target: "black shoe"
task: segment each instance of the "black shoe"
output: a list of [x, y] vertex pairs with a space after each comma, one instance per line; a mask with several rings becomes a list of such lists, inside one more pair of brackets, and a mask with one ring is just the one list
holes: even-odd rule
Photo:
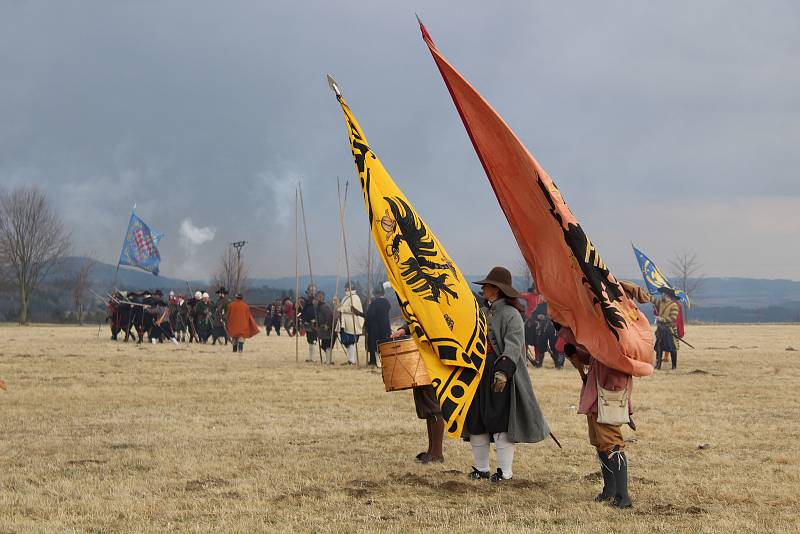
[[473, 465], [472, 470], [467, 476], [472, 480], [490, 479], [490, 471], [481, 471], [476, 468]]
[[233, 345], [233, 351], [235, 354], [238, 350], [238, 344], [236, 343], [231, 344]]
[[604, 483], [602, 492], [596, 496], [594, 500], [597, 502], [603, 502], [612, 500], [615, 497], [616, 489], [614, 473], [609, 463], [608, 453], [598, 451], [597, 453], [601, 463], [601, 471]]
[[512, 480], [513, 477], [506, 478], [505, 479], [503, 474], [502, 469], [498, 468], [496, 472], [497, 473], [492, 474], [490, 478], [491, 483], [492, 482], [503, 482], [507, 481]]
[[609, 464], [613, 473], [615, 481], [615, 497], [611, 504], [617, 508], [629, 508], [633, 506], [628, 491], [628, 478], [627, 459], [624, 452], [616, 450], [611, 452], [608, 457]]

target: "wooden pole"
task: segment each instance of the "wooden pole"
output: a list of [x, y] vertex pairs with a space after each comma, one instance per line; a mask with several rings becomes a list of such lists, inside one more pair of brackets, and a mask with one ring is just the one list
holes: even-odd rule
[[299, 300], [299, 216], [298, 212], [299, 208], [299, 192], [296, 188], [295, 205], [295, 225], [294, 244], [295, 266], [295, 281], [294, 316], [292, 320], [294, 325], [295, 343], [295, 355], [297, 364], [299, 361], [299, 333], [297, 313]]
[[[350, 287], [352, 293], [352, 284], [349, 263], [345, 224], [345, 217], [344, 212], [345, 206], [340, 195], [339, 204], [340, 220], [342, 236], [342, 240], [344, 248], [345, 263], [348, 285]], [[356, 355], [356, 363], [357, 367], [360, 367], [360, 361], [358, 347], [358, 343], [355, 343]], [[344, 203], [346, 199], [349, 185], [349, 181], [346, 180], [344, 196]], [[339, 181], [337, 176], [337, 189], [339, 189]], [[353, 323], [354, 331], [356, 322], [354, 318]], [[352, 297], [351, 299], [351, 307], [352, 305]]]
[[[304, 234], [309, 268], [310, 284], [314, 286], [313, 272], [310, 253], [310, 247], [308, 235], [307, 222], [304, 207], [304, 202], [301, 184], [298, 184], [301, 211], [303, 222]], [[318, 350], [320, 363], [323, 364], [321, 345], [322, 344], [318, 343]], [[315, 321], [318, 325], [317, 311], [316, 306], [314, 306], [315, 317]]]
[[[372, 226], [371, 228], [372, 220], [368, 227], [368, 236], [366, 252], [367, 254], [367, 289], [366, 302], [364, 308], [365, 312], [368, 308], [373, 298], [373, 283], [372, 256]], [[365, 327], [363, 331], [365, 352], [368, 364], [369, 352], [369, 344], [368, 335], [366, 329], [366, 316], [365, 318]]]
[[[340, 225], [340, 237], [337, 241], [337, 252], [336, 275], [335, 292], [334, 297], [338, 298], [338, 294], [340, 287], [340, 272], [342, 248], [341, 229]], [[331, 344], [333, 345], [333, 340], [336, 339], [338, 313], [335, 309], [331, 321]], [[340, 208], [341, 196], [339, 179], [337, 176], [337, 204]], [[333, 346], [331, 347], [332, 351]]]

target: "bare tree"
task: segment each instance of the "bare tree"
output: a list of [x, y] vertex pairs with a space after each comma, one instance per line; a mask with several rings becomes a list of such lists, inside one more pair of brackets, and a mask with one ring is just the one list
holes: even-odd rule
[[237, 277], [237, 269], [240, 268], [239, 279], [239, 292], [244, 293], [249, 287], [250, 283], [248, 271], [244, 260], [242, 258], [240, 266], [237, 260], [237, 255], [235, 249], [230, 245], [220, 256], [218, 267], [213, 276], [211, 281], [212, 285], [215, 289], [223, 286], [229, 291], [233, 291], [236, 285]]
[[[704, 283], [704, 276], [702, 273], [702, 266], [696, 253], [691, 251], [681, 251], [675, 253], [673, 258], [670, 262], [671, 271], [671, 280], [674, 285], [686, 292], [690, 299], [697, 298], [702, 291]], [[687, 320], [688, 320], [688, 310], [683, 310]]]
[[91, 284], [91, 275], [96, 263], [93, 253], [89, 253], [80, 258], [80, 262], [75, 271], [68, 280], [71, 287], [71, 296], [79, 326], [83, 324], [88, 294]]
[[28, 324], [30, 299], [33, 293], [42, 281], [68, 252], [70, 248], [69, 234], [57, 214], [51, 208], [45, 194], [36, 186], [21, 186], [8, 193], [0, 193], [0, 262], [10, 268], [12, 281], [15, 285], [19, 296], [19, 324]]

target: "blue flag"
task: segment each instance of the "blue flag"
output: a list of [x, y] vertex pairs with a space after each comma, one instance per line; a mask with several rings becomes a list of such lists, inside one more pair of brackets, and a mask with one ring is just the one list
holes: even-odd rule
[[686, 304], [690, 308], [690, 301], [686, 292], [673, 287], [668, 279], [656, 265], [644, 254], [633, 245], [632, 246], [637, 260], [645, 283], [648, 291], [652, 296], [658, 293], [659, 288], [665, 287], [673, 290], [680, 301]]
[[120, 255], [119, 264], [134, 266], [152, 273], [157, 277], [159, 272], [160, 256], [158, 245], [162, 235], [151, 231], [150, 227], [134, 213], [132, 213]]

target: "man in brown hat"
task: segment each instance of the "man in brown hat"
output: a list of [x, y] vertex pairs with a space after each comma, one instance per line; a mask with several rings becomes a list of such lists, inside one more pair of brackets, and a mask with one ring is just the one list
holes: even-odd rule
[[[512, 276], [508, 269], [499, 266], [492, 269], [486, 278], [475, 283], [482, 287], [483, 296], [487, 304], [483, 311], [486, 317], [488, 330], [488, 344], [484, 371], [467, 414], [462, 436], [470, 442], [475, 463], [469, 476], [473, 480], [486, 479], [501, 483], [513, 478], [513, 463], [516, 443], [536, 443], [548, 437], [550, 430], [536, 399], [526, 365], [527, 346], [525, 342], [522, 305], [519, 301], [519, 294], [512, 284]], [[496, 473], [491, 474], [489, 467], [491, 441], [495, 443], [498, 467]]]

